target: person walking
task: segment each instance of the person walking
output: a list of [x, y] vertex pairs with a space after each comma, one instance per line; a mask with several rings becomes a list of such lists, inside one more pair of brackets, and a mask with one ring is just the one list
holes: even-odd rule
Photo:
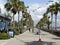
[[40, 29], [38, 27], [37, 31], [37, 35], [41, 33]]

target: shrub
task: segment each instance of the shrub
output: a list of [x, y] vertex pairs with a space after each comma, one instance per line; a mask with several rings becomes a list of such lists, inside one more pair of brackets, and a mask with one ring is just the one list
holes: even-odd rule
[[56, 35], [60, 37], [60, 31], [55, 30], [54, 33]]
[[0, 39], [10, 39], [10, 37], [8, 33], [0, 33]]
[[60, 31], [56, 30], [52, 30], [44, 29], [42, 30], [53, 34], [60, 37]]
[[20, 33], [21, 32], [17, 29], [18, 30], [14, 30], [14, 35], [19, 35]]

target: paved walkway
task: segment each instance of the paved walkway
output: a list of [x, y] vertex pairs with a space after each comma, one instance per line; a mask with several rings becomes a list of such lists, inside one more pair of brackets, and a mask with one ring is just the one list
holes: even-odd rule
[[[49, 33], [42, 31], [41, 32], [41, 36], [42, 42], [38, 42], [39, 36], [40, 35], [37, 35], [34, 33], [27, 31], [25, 32], [24, 33], [14, 37], [15, 38], [12, 38], [8, 40], [0, 40], [0, 45], [60, 45], [60, 37], [58, 37]], [[3, 43], [2, 44], [2, 42], [3, 42]]]

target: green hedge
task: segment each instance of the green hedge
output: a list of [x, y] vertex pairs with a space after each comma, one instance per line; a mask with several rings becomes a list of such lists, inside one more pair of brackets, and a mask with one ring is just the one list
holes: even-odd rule
[[10, 37], [8, 33], [0, 33], [0, 39], [10, 39]]
[[60, 31], [56, 30], [54, 30], [42, 29], [42, 30], [53, 34], [60, 37]]
[[60, 31], [54, 30], [53, 33], [58, 36], [60, 37]]

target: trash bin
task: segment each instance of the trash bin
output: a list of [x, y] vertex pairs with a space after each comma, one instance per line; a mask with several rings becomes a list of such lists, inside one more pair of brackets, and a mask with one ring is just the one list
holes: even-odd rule
[[13, 31], [9, 31], [9, 34], [12, 39], [14, 36], [14, 32]]

